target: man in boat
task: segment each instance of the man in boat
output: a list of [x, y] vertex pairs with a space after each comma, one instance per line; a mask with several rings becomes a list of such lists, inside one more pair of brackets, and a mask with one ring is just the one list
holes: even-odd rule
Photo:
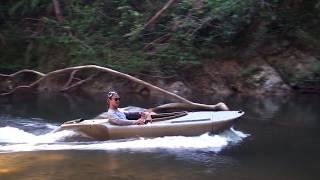
[[[110, 91], [107, 95], [108, 110], [107, 113], [104, 113], [95, 118], [98, 118], [96, 119], [108, 118], [110, 123], [118, 125], [141, 125], [145, 124], [145, 122], [148, 116], [149, 116], [153, 113], [143, 112], [130, 112], [126, 113], [119, 111], [120, 97], [118, 93], [114, 91]], [[135, 120], [128, 120], [130, 119], [137, 119]]]

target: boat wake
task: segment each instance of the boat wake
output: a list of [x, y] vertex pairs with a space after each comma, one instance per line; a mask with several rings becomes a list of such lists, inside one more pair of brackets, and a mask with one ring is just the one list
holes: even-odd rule
[[228, 145], [241, 142], [248, 135], [233, 129], [232, 128], [216, 135], [211, 135], [207, 133], [200, 136], [190, 137], [178, 136], [151, 138], [138, 138], [122, 140], [96, 141], [88, 141], [88, 138], [81, 135], [75, 132], [71, 131], [50, 132], [45, 134], [37, 135], [15, 127], [8, 127], [0, 127], [0, 153], [4, 153], [28, 151], [59, 150], [100, 150], [113, 151], [117, 150], [144, 151], [153, 151], [161, 149], [168, 150], [200, 150], [214, 152], [219, 152]]

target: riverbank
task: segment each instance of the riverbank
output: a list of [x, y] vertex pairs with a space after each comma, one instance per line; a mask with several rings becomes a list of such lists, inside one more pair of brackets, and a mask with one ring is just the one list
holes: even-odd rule
[[[266, 95], [271, 94], [284, 95], [292, 93], [320, 93], [320, 62], [316, 57], [309, 53], [305, 53], [297, 48], [291, 47], [285, 49], [279, 49], [284, 47], [279, 46], [263, 50], [264, 54], [258, 54], [252, 56], [233, 58], [224, 58], [207, 60], [200, 64], [189, 64], [180, 67], [179, 71], [174, 75], [164, 77], [162, 72], [152, 73], [145, 71], [132, 71], [132, 76], [183, 97], [190, 97], [195, 94], [229, 96], [234, 94], [255, 95]], [[92, 69], [90, 70], [61, 72], [63, 70], [58, 70], [46, 73], [52, 75], [35, 88], [33, 92], [47, 92], [82, 93], [89, 94], [102, 93], [111, 89], [121, 91], [124, 93], [135, 93], [146, 96], [154, 95], [158, 93], [143, 84], [121, 77], [116, 74], [102, 72], [98, 69]], [[7, 93], [20, 86], [30, 85], [46, 75], [36, 71], [24, 71], [17, 74], [5, 75], [0, 76], [0, 93]], [[276, 49], [282, 50], [275, 54]]]
[[[126, 73], [162, 88], [186, 97], [196, 93], [203, 93], [207, 95], [217, 94], [223, 96], [234, 94], [260, 95], [269, 94], [286, 94], [297, 92], [319, 93], [320, 85], [320, 67], [319, 56], [320, 38], [318, 34], [319, 20], [319, 2], [314, 0], [304, 1], [273, 1], [266, 3], [259, 1], [184, 1], [178, 2], [170, 0], [166, 3], [160, 2], [139, 3], [135, 2], [118, 2], [100, 1], [84, 2], [72, 1], [67, 3], [55, 1], [27, 3], [4, 2], [0, 14], [0, 73], [9, 74], [25, 69], [31, 69], [47, 74], [53, 71], [69, 67], [92, 64]], [[154, 94], [150, 90], [136, 84], [128, 86], [127, 81], [121, 82], [115, 82], [113, 76], [107, 77], [97, 72], [77, 72], [75, 80], [79, 82], [89, 77], [92, 79], [82, 83], [83, 88], [73, 91], [88, 93], [102, 92], [108, 89], [119, 89], [145, 95]], [[9, 79], [1, 77], [0, 93], [9, 92], [20, 85], [28, 85], [40, 77], [30, 74]], [[54, 81], [48, 81], [47, 85], [43, 84], [37, 90], [47, 92], [66, 91], [65, 85], [73, 84], [68, 81], [70, 74], [61, 74]]]

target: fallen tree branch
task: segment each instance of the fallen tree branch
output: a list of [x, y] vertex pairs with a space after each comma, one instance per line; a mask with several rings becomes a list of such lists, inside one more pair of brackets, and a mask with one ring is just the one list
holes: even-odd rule
[[9, 92], [5, 92], [0, 94], [0, 96], [4, 96], [9, 95], [13, 93], [18, 90], [23, 89], [27, 89], [35, 82], [36, 82], [43, 77], [45, 77], [45, 74], [42, 73], [37, 71], [32, 70], [24, 69], [8, 75], [6, 74], [0, 74], [1, 82], [11, 82], [12, 80], [15, 81], [15, 78], [20, 75], [23, 74], [30, 74], [38, 76], [35, 78], [38, 80], [32, 80], [30, 83], [30, 85], [19, 85], [15, 87], [12, 89], [12, 85], [8, 85], [9, 89], [11, 89]]
[[176, 98], [177, 99], [181, 100], [183, 102], [190, 103], [192, 102], [182, 97], [170, 92], [153, 85], [144, 81], [134, 77], [127, 74], [123, 73], [107, 68], [95, 65], [87, 65], [85, 66], [80, 66], [72, 67], [54, 71], [49, 73], [48, 74], [48, 75], [53, 74], [69, 71], [73, 70], [82, 69], [96, 69], [101, 71], [110, 73], [123, 78], [128, 79], [137, 83], [142, 84], [150, 88], [151, 89], [158, 91]]
[[[91, 69], [109, 73], [122, 78], [127, 79], [136, 83], [141, 84], [149, 88], [159, 92], [170, 96], [179, 100], [184, 103], [173, 103], [162, 105], [148, 110], [156, 112], [168, 110], [177, 110], [175, 109], [184, 110], [211, 110], [215, 111], [220, 110], [228, 110], [228, 107], [223, 103], [219, 103], [215, 105], [210, 105], [195, 103], [184, 98], [178, 95], [153, 85], [149, 83], [127, 74], [116, 71], [109, 68], [99, 66], [95, 65], [86, 65], [82, 66], [71, 67], [53, 71], [45, 75], [41, 73], [38, 74], [43, 76], [31, 84], [27, 86], [18, 86], [14, 89], [9, 92], [4, 93], [0, 94], [2, 96], [10, 95], [19, 90], [24, 90], [24, 89], [29, 91], [36, 87], [42, 82], [51, 77], [57, 75], [65, 73], [71, 72], [70, 76], [67, 82], [64, 86], [60, 91], [67, 91], [70, 89], [89, 81], [97, 75], [97, 73], [94, 74], [85, 79], [70, 85], [75, 74], [77, 72], [80, 70], [86, 70]], [[13, 76], [22, 72], [37, 72], [30, 70], [23, 70], [16, 73], [7, 76]]]
[[164, 41], [171, 36], [170, 35], [169, 33], [166, 34], [157, 38], [151, 42], [145, 45], [143, 49], [147, 49], [151, 47], [152, 46], [154, 46], [154, 44], [160, 43]]
[[[122, 78], [128, 79], [135, 82], [146, 86], [154, 90], [165, 94], [173, 97], [180, 100], [181, 101], [187, 103], [192, 103], [192, 102], [182, 97], [158, 87], [139, 79], [124, 73], [119, 72], [111, 69], [95, 65], [86, 65], [84, 66], [79, 66], [71, 67], [53, 71], [47, 74], [39, 79], [28, 86], [24, 86], [24, 88], [33, 88], [47, 78], [55, 75], [61, 73], [66, 73], [70, 71], [80, 70], [89, 69], [95, 69], [103, 72], [107, 72]], [[0, 94], [1, 95], [3, 96], [12, 94], [20, 88], [22, 86], [19, 86], [9, 92]], [[23, 71], [27, 71], [29, 70], [25, 70]], [[70, 89], [71, 87], [67, 88]], [[72, 86], [73, 87], [77, 85]]]
[[9, 75], [3, 74], [0, 73], [0, 76], [7, 77], [14, 77], [22, 73], [33, 73], [41, 77], [45, 76], [46, 75], [42, 73], [37, 71], [25, 69], [23, 70], [21, 70]]
[[77, 70], [73, 71], [72, 71], [68, 80], [64, 86], [62, 87], [61, 91], [62, 91], [66, 90], [74, 78], [75, 74], [79, 71]]
[[30, 85], [28, 86], [18, 86], [10, 91], [5, 93], [1, 93], [0, 96], [5, 96], [10, 95], [19, 90], [24, 89], [28, 89], [32, 86]]
[[157, 12], [152, 18], [147, 21], [147, 22], [143, 27], [143, 29], [147, 28], [150, 24], [154, 23], [161, 15], [163, 12], [176, 2], [176, 0], [168, 0], [166, 4], [162, 7], [162, 9]]
[[208, 24], [208, 22], [209, 22], [213, 19], [210, 17], [208, 17], [204, 19], [201, 23], [202, 24], [199, 24], [197, 28], [193, 30], [191, 34], [189, 34], [189, 37], [191, 37], [196, 33], [202, 28], [203, 28], [204, 25]]
[[[13, 89], [10, 91], [5, 93], [1, 93], [0, 96], [3, 96], [10, 95], [17, 91], [21, 89], [32, 89], [34, 87], [40, 82], [48, 76], [45, 75], [43, 76], [34, 82], [29, 85], [18, 86]], [[22, 70], [20, 71], [26, 72], [33, 71], [31, 70]], [[36, 70], [35, 72], [37, 72]]]
[[87, 82], [93, 79], [94, 76], [97, 76], [95, 75], [96, 74], [92, 75], [87, 78], [83, 80], [81, 80], [77, 82], [72, 85], [61, 90], [63, 92], [68, 91], [68, 90], [77, 86], [79, 86], [85, 83], [86, 82]]

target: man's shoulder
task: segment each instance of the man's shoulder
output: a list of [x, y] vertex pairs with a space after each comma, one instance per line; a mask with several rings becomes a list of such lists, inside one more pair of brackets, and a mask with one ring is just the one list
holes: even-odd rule
[[117, 111], [112, 109], [107, 109], [109, 110], [105, 113], [108, 114], [116, 114]]
[[105, 119], [109, 117], [109, 113], [107, 112], [103, 112], [101, 113], [97, 116], [94, 118], [101, 119]]

